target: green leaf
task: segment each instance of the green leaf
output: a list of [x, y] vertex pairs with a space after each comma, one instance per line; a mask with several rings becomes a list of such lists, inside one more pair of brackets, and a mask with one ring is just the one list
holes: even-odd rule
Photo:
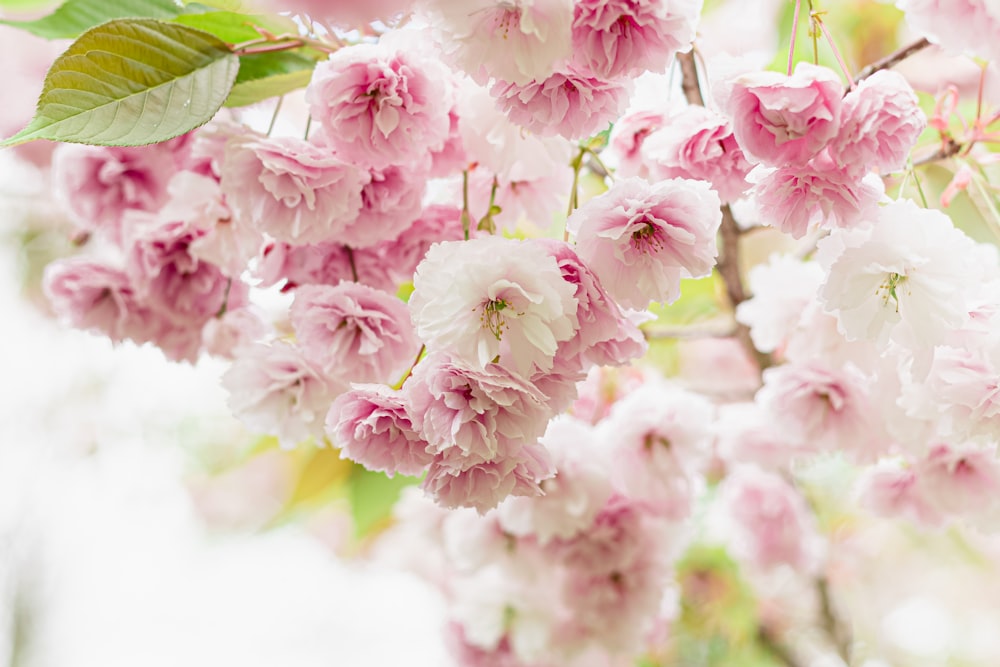
[[75, 38], [88, 29], [113, 19], [130, 18], [151, 18], [164, 19], [174, 17], [181, 13], [181, 7], [172, 0], [67, 0], [51, 14], [35, 20], [27, 21], [0, 20], [2, 24], [22, 29], [43, 38], [52, 39]]
[[399, 475], [389, 478], [384, 474], [369, 471], [356, 464], [349, 480], [349, 497], [356, 536], [363, 537], [387, 523], [394, 505], [404, 488], [419, 483], [418, 479]]
[[209, 11], [202, 13], [187, 13], [176, 17], [171, 21], [213, 34], [225, 42], [234, 44], [260, 38], [262, 34], [254, 28], [259, 27], [265, 29], [273, 34], [296, 33], [298, 29], [294, 22], [286, 17], [255, 15], [224, 11]]
[[216, 113], [230, 92], [239, 68], [239, 60], [216, 36], [184, 26], [147, 19], [111, 21], [86, 32], [57, 59], [47, 75], [34, 117], [27, 127], [0, 145], [9, 146], [37, 139], [111, 146], [136, 145], [162, 142], [185, 133], [209, 121]]
[[224, 106], [231, 107], [244, 106], [289, 93], [309, 84], [317, 61], [293, 52], [274, 52], [242, 56], [239, 75]]

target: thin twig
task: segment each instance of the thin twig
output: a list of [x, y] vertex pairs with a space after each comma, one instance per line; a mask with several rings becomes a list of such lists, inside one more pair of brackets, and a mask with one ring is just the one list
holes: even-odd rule
[[890, 68], [931, 45], [927, 38], [922, 38], [910, 44], [909, 44], [863, 68], [854, 78], [854, 83], [857, 84], [877, 72], [881, 70]]
[[763, 647], [774, 657], [787, 667], [804, 667], [804, 664], [797, 659], [788, 649], [780, 643], [766, 627], [761, 626], [758, 631], [758, 640]]
[[823, 627], [830, 638], [838, 654], [845, 664], [850, 664], [851, 644], [850, 632], [839, 619], [835, 612], [830, 595], [828, 582], [825, 576], [819, 576], [815, 583], [820, 602], [820, 609]]

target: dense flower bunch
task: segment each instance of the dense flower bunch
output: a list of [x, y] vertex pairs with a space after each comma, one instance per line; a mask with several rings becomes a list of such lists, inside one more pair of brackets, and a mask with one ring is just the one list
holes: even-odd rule
[[[193, 361], [203, 352], [233, 359], [222, 381], [238, 418], [290, 447], [311, 439], [374, 471], [420, 477], [425, 498], [410, 495], [398, 506], [399, 524], [389, 539], [447, 596], [455, 655], [463, 665], [613, 665], [639, 654], [673, 612], [673, 564], [690, 542], [705, 507], [734, 555], [757, 574], [788, 568], [808, 578], [823, 569], [824, 545], [805, 497], [791, 480], [802, 463], [835, 454], [864, 470], [858, 490], [874, 513], [935, 525], [964, 520], [988, 529], [1000, 518], [1000, 260], [995, 247], [974, 242], [940, 211], [887, 195], [883, 176], [904, 170], [927, 121], [905, 77], [884, 69], [849, 87], [834, 70], [803, 62], [786, 73], [750, 70], [714, 82], [718, 105], [628, 106], [634, 78], [646, 72], [664, 74], [678, 54], [691, 48], [701, 7], [695, 0], [422, 0], [402, 28], [339, 48], [317, 67], [304, 95], [314, 127], [305, 137], [273, 136], [220, 119], [168, 143], [136, 148], [59, 147], [53, 161], [56, 192], [91, 253], [51, 264], [44, 283], [55, 310], [79, 327], [162, 348], [169, 359]], [[812, 244], [796, 255], [776, 255], [748, 271], [750, 297], [734, 299], [730, 335], [741, 329], [753, 346], [722, 363], [723, 384], [748, 389], [734, 396], [693, 381], [622, 369], [646, 354], [650, 305], [677, 302], [687, 281], [711, 277], [720, 257], [718, 237], [736, 233], [733, 207], [757, 226]], [[1000, 16], [987, 2], [900, 2], [914, 25], [948, 47], [960, 32], [981, 56], [1000, 43]], [[398, 3], [302, 3], [304, 11], [368, 21], [405, 9]], [[271, 286], [289, 295], [287, 311], [274, 318], [253, 305], [254, 291]], [[601, 181], [600, 192], [578, 206], [578, 178], [585, 164]]]

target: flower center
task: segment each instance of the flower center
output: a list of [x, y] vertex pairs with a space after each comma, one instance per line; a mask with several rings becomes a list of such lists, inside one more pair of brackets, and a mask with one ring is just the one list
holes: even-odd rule
[[480, 318], [482, 327], [487, 329], [493, 334], [497, 341], [500, 341], [504, 332], [508, 328], [503, 311], [507, 309], [509, 305], [504, 299], [489, 300], [484, 306]]
[[893, 272], [888, 274], [885, 280], [880, 284], [876, 290], [876, 295], [880, 296], [884, 306], [888, 305], [888, 301], [892, 299], [896, 305], [895, 309], [898, 314], [899, 310], [899, 297], [897, 293], [897, 288], [907, 280], [907, 276]]
[[657, 253], [662, 247], [662, 243], [659, 237], [657, 228], [651, 222], [645, 222], [640, 228], [632, 233], [631, 238], [631, 243], [633, 247], [642, 252], [648, 252]]

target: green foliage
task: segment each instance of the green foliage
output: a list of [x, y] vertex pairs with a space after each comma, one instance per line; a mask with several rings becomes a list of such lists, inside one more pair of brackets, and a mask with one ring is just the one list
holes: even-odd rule
[[66, 0], [53, 13], [32, 21], [22, 21], [0, 20], [0, 24], [19, 28], [46, 39], [74, 38], [91, 28], [110, 20], [126, 18], [147, 18], [168, 19], [176, 16], [182, 12], [181, 6], [172, 0]]
[[26, 128], [0, 145], [13, 145], [37, 139], [47, 139], [65, 142], [120, 146], [162, 142], [190, 131], [211, 119], [226, 100], [237, 76], [239, 61], [226, 44], [213, 35], [184, 26], [148, 19], [127, 19], [110, 21], [86, 32], [57, 59], [47, 75], [34, 117]]
[[369, 471], [356, 464], [348, 481], [348, 494], [356, 536], [362, 538], [386, 525], [391, 517], [391, 512], [403, 489], [420, 481], [415, 478], [398, 475], [390, 478], [383, 474]]
[[213, 11], [194, 11], [195, 5], [189, 5], [187, 13], [181, 14], [171, 21], [213, 34], [225, 42], [235, 44], [260, 38], [261, 34], [256, 28], [262, 28], [273, 34], [296, 33], [298, 29], [295, 23], [286, 17], [246, 14], [227, 11]]
[[240, 70], [231, 92], [225, 103], [226, 107], [241, 107], [283, 95], [306, 86], [310, 81], [317, 61], [300, 54], [288, 51], [268, 53], [253, 54], [240, 57]]

